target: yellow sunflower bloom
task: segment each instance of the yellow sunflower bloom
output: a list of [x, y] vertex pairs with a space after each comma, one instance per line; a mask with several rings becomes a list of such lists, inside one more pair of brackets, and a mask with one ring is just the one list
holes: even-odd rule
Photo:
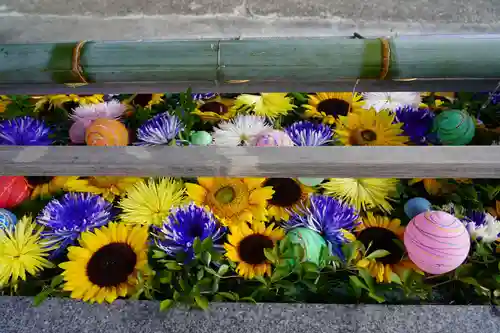
[[235, 100], [219, 97], [221, 96], [217, 96], [209, 100], [197, 100], [197, 109], [191, 113], [197, 115], [204, 121], [211, 122], [226, 121], [233, 118], [236, 114], [236, 110], [232, 108]]
[[92, 232], [86, 232], [82, 233], [78, 246], [71, 246], [68, 250], [68, 261], [59, 265], [63, 270], [64, 283], [63, 290], [71, 292], [71, 298], [87, 301], [91, 303], [97, 302], [101, 303], [105, 301], [111, 303], [119, 297], [124, 297], [134, 292], [137, 286], [139, 273], [149, 275], [149, 269], [147, 264], [148, 238], [148, 228], [144, 226], [134, 226], [118, 223], [111, 223], [106, 226], [96, 229]]
[[292, 178], [268, 178], [264, 181], [263, 186], [271, 186], [275, 192], [267, 202], [268, 216], [276, 219], [285, 221], [289, 220], [290, 216], [289, 211], [295, 211], [302, 206], [306, 206], [309, 196], [314, 190], [310, 187], [304, 185]]
[[38, 96], [31, 97], [37, 101], [35, 104], [35, 111], [38, 111], [42, 109], [48, 104], [50, 109], [56, 108], [64, 108], [64, 104], [71, 102], [81, 105], [86, 104], [96, 104], [104, 102], [104, 95], [100, 94], [90, 95], [81, 95], [71, 94], [67, 95], [61, 94], [56, 95], [52, 95]]
[[135, 106], [140, 106], [146, 109], [150, 109], [155, 105], [159, 104], [163, 102], [164, 94], [134, 94], [129, 98], [122, 102], [132, 107]]
[[322, 119], [323, 123], [330, 124], [334, 124], [336, 120], [339, 116], [346, 116], [348, 113], [360, 110], [364, 102], [362, 100], [362, 95], [357, 93], [341, 92], [324, 92], [322, 93], [317, 93], [314, 95], [308, 95], [309, 99], [308, 104], [302, 106], [306, 109], [305, 116], [309, 118], [313, 118]]
[[177, 207], [186, 203], [185, 190], [182, 182], [172, 178], [162, 178], [157, 181], [153, 179], [143, 180], [136, 183], [129, 188], [119, 202], [119, 206], [122, 210], [120, 217], [123, 222], [134, 224], [161, 225], [163, 221], [169, 214], [172, 208]]
[[283, 239], [284, 235], [283, 229], [279, 228], [274, 228], [274, 223], [270, 224], [266, 229], [264, 222], [256, 221], [250, 226], [245, 223], [230, 227], [230, 233], [228, 236], [229, 243], [225, 243], [224, 247], [226, 251], [226, 257], [233, 262], [238, 264], [236, 269], [238, 274], [244, 278], [251, 279], [256, 276], [271, 275], [271, 263], [265, 258], [264, 249], [273, 248], [277, 241]]
[[41, 234], [42, 228], [34, 222], [30, 216], [23, 216], [17, 223], [13, 229], [0, 229], [0, 287], [4, 287], [10, 285], [15, 287], [20, 280], [26, 281], [28, 273], [33, 276], [40, 272], [45, 268], [49, 268], [53, 266], [47, 259], [49, 255], [50, 248], [45, 247], [41, 241]]
[[336, 123], [335, 136], [343, 145], [350, 146], [401, 146], [408, 142], [409, 137], [400, 135], [404, 132], [401, 128], [404, 123], [393, 123], [395, 115], [386, 110], [381, 110], [379, 113], [372, 109], [361, 112], [352, 112], [345, 116], [340, 115]]
[[420, 272], [410, 260], [404, 258], [405, 251], [400, 247], [403, 243], [404, 227], [400, 225], [400, 219], [392, 219], [386, 216], [375, 216], [369, 212], [362, 222], [356, 227], [357, 239], [366, 247], [366, 256], [377, 250], [385, 250], [390, 253], [385, 257], [372, 259], [360, 257], [356, 264], [359, 268], [366, 268], [378, 283], [389, 283], [393, 280], [391, 276], [393, 273], [401, 277], [401, 272], [405, 269], [411, 269]]
[[26, 177], [30, 186], [32, 189], [31, 195], [31, 199], [42, 198], [47, 198], [64, 191], [67, 181], [73, 177], [66, 176], [44, 177], [36, 177]]
[[267, 212], [266, 208], [267, 204], [267, 200], [271, 199], [274, 192], [271, 186], [263, 187], [264, 178], [212, 178], [200, 177], [197, 184], [186, 183], [187, 195], [198, 205], [207, 206], [212, 210], [214, 214], [225, 220], [227, 225], [234, 225], [253, 220], [264, 220], [266, 216]]
[[101, 195], [108, 201], [113, 201], [115, 197], [123, 195], [128, 189], [136, 183], [142, 180], [140, 177], [128, 177], [106, 176], [98, 176], [94, 177], [85, 178], [81, 177], [70, 177], [64, 186], [68, 191], [77, 192], [88, 192]]
[[5, 111], [7, 107], [11, 102], [11, 100], [8, 96], [4, 95], [0, 95], [0, 113], [5, 112]]
[[383, 210], [381, 211], [389, 212], [393, 209], [388, 200], [396, 193], [396, 186], [400, 182], [396, 179], [370, 178], [332, 178], [320, 186], [324, 188], [326, 194], [336, 197], [353, 206], [359, 211], [364, 211], [376, 208]]
[[286, 96], [286, 93], [262, 93], [258, 95], [243, 94], [238, 96], [235, 100], [231, 112], [235, 113], [253, 111], [253, 114], [271, 119], [275, 119], [281, 116], [287, 115], [287, 114], [296, 107], [292, 102], [292, 98]]

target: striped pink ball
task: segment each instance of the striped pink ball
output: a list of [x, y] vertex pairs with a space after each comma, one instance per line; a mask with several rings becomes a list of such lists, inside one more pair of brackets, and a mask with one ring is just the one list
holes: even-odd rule
[[406, 227], [404, 235], [404, 243], [410, 259], [424, 272], [432, 274], [441, 274], [449, 272], [455, 269], [462, 264], [467, 257], [470, 249], [470, 237], [463, 223], [454, 216], [445, 212], [439, 211], [428, 211], [415, 216]]

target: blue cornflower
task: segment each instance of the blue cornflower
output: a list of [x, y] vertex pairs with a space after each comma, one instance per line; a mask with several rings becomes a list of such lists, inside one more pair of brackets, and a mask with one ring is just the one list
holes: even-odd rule
[[403, 123], [402, 130], [404, 131], [404, 135], [409, 137], [411, 142], [418, 144], [426, 144], [428, 141], [427, 135], [430, 133], [432, 126], [433, 122], [434, 114], [427, 109], [422, 109], [414, 108], [410, 106], [404, 106], [395, 110], [395, 118], [394, 123]]
[[196, 101], [203, 100], [208, 100], [213, 98], [217, 96], [217, 94], [215, 93], [210, 92], [208, 93], [192, 93], [192, 99]]
[[155, 238], [156, 245], [168, 254], [174, 256], [180, 252], [186, 253], [188, 260], [194, 258], [194, 251], [193, 246], [195, 238], [199, 238], [201, 242], [208, 237], [212, 238], [215, 248], [222, 246], [215, 244], [225, 233], [227, 228], [220, 226], [213, 213], [192, 203], [183, 207], [173, 209], [171, 213], [163, 222], [162, 227], [153, 227], [153, 234]]
[[314, 123], [307, 121], [299, 121], [288, 127], [284, 129], [295, 145], [300, 146], [319, 146], [324, 145], [332, 141], [333, 133], [332, 129], [327, 125], [319, 123], [319, 124]]
[[23, 116], [8, 120], [0, 121], [0, 145], [23, 145], [40, 146], [51, 145], [54, 141], [48, 137], [52, 134], [50, 128], [46, 125], [44, 121], [27, 116]]
[[137, 137], [139, 141], [138, 145], [159, 145], [168, 144], [183, 130], [183, 126], [180, 120], [174, 115], [170, 115], [168, 112], [164, 112], [153, 117], [140, 126], [137, 131]]
[[48, 245], [57, 245], [57, 249], [52, 255], [53, 258], [58, 256], [62, 251], [75, 242], [82, 232], [91, 231], [95, 228], [103, 226], [109, 223], [114, 216], [112, 203], [111, 203], [99, 196], [89, 193], [67, 193], [61, 198], [50, 201], [38, 215], [36, 222], [46, 227], [46, 229], [42, 234]]
[[344, 258], [342, 253], [341, 246], [348, 241], [345, 233], [350, 231], [358, 224], [359, 216], [354, 207], [348, 205], [332, 197], [321, 195], [311, 195], [309, 199], [309, 205], [301, 207], [297, 212], [290, 211], [290, 219], [284, 225], [284, 229], [289, 230], [299, 227], [303, 227], [308, 228], [320, 234], [326, 241], [332, 254], [336, 255], [340, 258]]

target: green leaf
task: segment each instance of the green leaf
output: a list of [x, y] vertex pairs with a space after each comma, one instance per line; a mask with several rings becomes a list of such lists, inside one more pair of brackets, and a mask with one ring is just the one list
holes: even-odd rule
[[213, 242], [211, 237], [206, 237], [201, 244], [201, 250], [204, 251], [208, 251], [212, 250], [213, 246]]
[[372, 291], [375, 289], [375, 281], [373, 277], [372, 277], [367, 269], [359, 268], [361, 269], [358, 269], [359, 274], [363, 279], [371, 292]]
[[285, 268], [281, 267], [277, 267], [279, 268], [276, 268], [271, 277], [271, 282], [275, 282], [289, 275], [289, 270]]
[[408, 268], [402, 268], [401, 271], [401, 279], [404, 284], [406, 284], [408, 280], [412, 273], [412, 270]]
[[237, 301], [239, 298], [239, 297], [236, 293], [228, 292], [220, 292], [217, 294], [225, 298], [233, 301]]
[[260, 282], [264, 285], [267, 286], [267, 282], [266, 279], [262, 276], [255, 276], [255, 279]]
[[471, 277], [463, 277], [465, 278], [461, 278], [458, 280], [464, 283], [478, 287], [483, 288], [478, 282], [475, 278]]
[[381, 303], [385, 302], [385, 298], [377, 295], [371, 292], [369, 292], [368, 295], [370, 297], [379, 303]]
[[201, 254], [202, 250], [202, 244], [199, 238], [197, 237], [194, 239], [193, 246], [194, 251], [197, 256]]
[[168, 255], [164, 252], [159, 250], [153, 250], [153, 258], [155, 259], [159, 259], [164, 258]]
[[244, 297], [242, 298], [238, 301], [245, 302], [250, 302], [256, 304], [257, 304], [257, 303], [254, 298], [250, 297]]
[[356, 276], [351, 275], [350, 277], [349, 275], [350, 282], [353, 287], [360, 289], [364, 289], [368, 291], [369, 291], [369, 288]]
[[202, 255], [202, 261], [208, 266], [210, 265], [212, 257], [210, 252], [203, 252]]
[[33, 298], [33, 306], [38, 306], [44, 302], [50, 295], [53, 290], [54, 289], [46, 289], [44, 290], [43, 290]]
[[50, 287], [53, 288], [55, 288], [61, 284], [64, 280], [64, 279], [63, 275], [56, 275], [51, 281]]
[[273, 249], [264, 249], [264, 253], [266, 258], [271, 262], [274, 263], [278, 261], [279, 259], [275, 254], [273, 251]]
[[376, 250], [366, 256], [366, 259], [375, 259], [382, 258], [390, 254], [390, 252], [386, 250]]
[[403, 242], [399, 239], [395, 239], [391, 240], [402, 250], [403, 250], [404, 253], [406, 249]]
[[391, 282], [401, 285], [403, 284], [401, 279], [396, 273], [392, 272], [391, 271], [390, 278]]
[[165, 264], [166, 266], [169, 270], [178, 271], [182, 269], [182, 265], [181, 267], [178, 263], [170, 261]]
[[205, 270], [201, 269], [197, 272], [197, 280], [202, 280], [204, 276], [204, 271]]
[[161, 272], [159, 281], [160, 281], [161, 284], [170, 284], [172, 280], [173, 274], [173, 273], [168, 271], [165, 271]]
[[224, 264], [220, 266], [217, 273], [221, 276], [222, 276], [227, 273], [228, 269], [229, 271], [229, 266], [225, 264]]
[[181, 295], [178, 291], [174, 291], [173, 296], [173, 300], [175, 301], [179, 301], [181, 299]]
[[302, 280], [301, 283], [305, 285], [309, 290], [310, 291], [314, 293], [317, 292], [317, 286], [314, 284], [308, 281]]
[[165, 311], [170, 309], [175, 303], [176, 302], [172, 299], [164, 299], [160, 304], [160, 311]]
[[206, 297], [202, 296], [195, 296], [194, 298], [196, 303], [200, 308], [204, 310], [208, 310], [209, 304], [208, 300]]
[[209, 267], [203, 267], [205, 270], [206, 271], [211, 274], [214, 275], [218, 275], [218, 273], [216, 271]]
[[309, 262], [305, 262], [301, 263], [301, 266], [304, 271], [310, 273], [315, 273], [319, 272], [319, 268], [316, 264]]
[[215, 293], [218, 291], [219, 287], [220, 278], [216, 277], [215, 277], [212, 283], [212, 292]]

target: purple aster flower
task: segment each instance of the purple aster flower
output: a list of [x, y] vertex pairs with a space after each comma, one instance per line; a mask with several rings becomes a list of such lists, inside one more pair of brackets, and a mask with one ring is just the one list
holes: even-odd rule
[[462, 221], [465, 225], [470, 235], [473, 240], [481, 241], [487, 243], [491, 243], [497, 241], [500, 236], [500, 221], [499, 221], [489, 213], [476, 211], [470, 211]]
[[395, 118], [394, 123], [403, 123], [402, 130], [404, 131], [404, 135], [409, 137], [412, 142], [416, 144], [426, 144], [428, 140], [427, 136], [431, 130], [433, 122], [434, 114], [427, 109], [420, 109], [414, 108], [410, 106], [404, 106], [404, 107], [396, 109], [395, 114]]
[[27, 116], [23, 116], [8, 120], [0, 121], [0, 145], [21, 145], [40, 146], [51, 145], [54, 141], [48, 137], [52, 134], [50, 128], [43, 121]]
[[310, 195], [309, 205], [301, 207], [297, 212], [290, 211], [290, 219], [284, 225], [285, 230], [290, 230], [299, 227], [308, 228], [320, 234], [326, 240], [332, 254], [336, 255], [342, 259], [344, 258], [342, 253], [341, 246], [348, 241], [343, 232], [350, 231], [358, 224], [359, 216], [354, 207], [348, 205], [332, 197], [321, 195]]
[[192, 96], [193, 100], [197, 101], [200, 100], [208, 100], [213, 98], [217, 96], [217, 94], [215, 93], [210, 92], [208, 93], [192, 93]]
[[171, 115], [167, 112], [164, 112], [153, 117], [140, 126], [137, 131], [138, 145], [161, 145], [168, 144], [183, 130], [183, 126], [180, 120], [175, 115]]
[[52, 255], [52, 258], [56, 257], [65, 249], [70, 245], [74, 243], [81, 234], [86, 231], [91, 231], [96, 228], [106, 225], [114, 217], [112, 204], [100, 196], [89, 193], [67, 193], [60, 199], [54, 199], [48, 203], [36, 218], [36, 222], [42, 225], [47, 229], [41, 235], [46, 239], [47, 245], [53, 245], [57, 244], [58, 248]]
[[300, 146], [319, 146], [324, 145], [332, 141], [333, 133], [332, 129], [327, 125], [319, 123], [319, 124], [314, 123], [307, 121], [299, 121], [284, 129], [295, 145]]
[[180, 252], [186, 253], [188, 260], [194, 258], [194, 251], [193, 246], [195, 238], [199, 238], [202, 241], [207, 238], [212, 238], [215, 247], [221, 247], [221, 245], [215, 244], [226, 232], [226, 228], [220, 226], [213, 213], [192, 203], [184, 207], [173, 209], [171, 213], [164, 221], [162, 227], [153, 227], [153, 234], [155, 237], [155, 242], [157, 246], [168, 254], [174, 256]]

